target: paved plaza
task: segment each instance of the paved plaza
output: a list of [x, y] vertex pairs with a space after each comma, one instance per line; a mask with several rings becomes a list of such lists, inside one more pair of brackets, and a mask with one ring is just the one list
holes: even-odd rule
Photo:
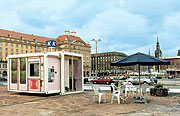
[[0, 115], [3, 116], [7, 116], [11, 115], [16, 116], [176, 116], [180, 115], [180, 110], [179, 112], [180, 104], [179, 106], [180, 100], [180, 96], [179, 94], [173, 95], [171, 95], [167, 97], [161, 97], [149, 96], [148, 94], [149, 103], [147, 104], [141, 104], [133, 103], [132, 101], [133, 97], [129, 97], [125, 103], [117, 104], [116, 100], [112, 105], [111, 102], [111, 95], [110, 91], [106, 91], [107, 99], [107, 103], [103, 103], [99, 104], [97, 102], [93, 102], [93, 92], [91, 91], [86, 91], [83, 93], [71, 95], [57, 95], [45, 96], [33, 94], [19, 94], [11, 92], [7, 92], [6, 90], [6, 86], [0, 86]]

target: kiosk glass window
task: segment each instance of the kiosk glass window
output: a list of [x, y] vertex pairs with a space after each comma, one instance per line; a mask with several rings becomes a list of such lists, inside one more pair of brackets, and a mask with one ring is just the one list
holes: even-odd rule
[[20, 83], [22, 84], [26, 84], [26, 58], [20, 58]]
[[17, 83], [17, 59], [15, 58], [13, 59], [11, 59], [11, 82], [13, 83]]
[[30, 77], [39, 77], [39, 63], [30, 63]]

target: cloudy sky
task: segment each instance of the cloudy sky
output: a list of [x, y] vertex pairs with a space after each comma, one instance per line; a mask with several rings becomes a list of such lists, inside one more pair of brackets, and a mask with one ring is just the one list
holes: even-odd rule
[[[157, 36], [158, 34], [163, 56], [176, 56], [178, 51], [180, 48], [180, 0], [0, 0], [0, 28], [2, 29], [13, 30], [19, 32], [38, 35], [47, 37], [56, 38], [60, 35], [64, 34], [64, 30], [76, 31], [78, 36], [80, 36], [85, 42], [89, 42], [93, 38], [97, 39], [101, 38], [102, 42], [98, 42], [98, 52], [102, 52], [113, 51], [123, 52], [129, 55], [133, 53], [140, 52], [148, 53], [150, 48], [152, 55], [155, 47]], [[92, 48], [92, 53], [95, 53], [95, 42], [91, 42]]]

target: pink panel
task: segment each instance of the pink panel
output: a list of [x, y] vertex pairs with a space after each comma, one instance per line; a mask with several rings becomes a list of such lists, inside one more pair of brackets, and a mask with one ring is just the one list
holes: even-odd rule
[[69, 66], [68, 68], [68, 64], [67, 64], [69, 59], [65, 59], [64, 62], [65, 60], [64, 67], [64, 75], [65, 81], [68, 77], [68, 72], [69, 74], [68, 70]]
[[20, 90], [27, 90], [27, 85], [25, 84], [20, 84], [19, 87]]
[[55, 80], [52, 82], [48, 82], [48, 91], [52, 91], [59, 90], [60, 92], [60, 59], [56, 57], [50, 56], [48, 58], [48, 68], [52, 68], [53, 65], [56, 73], [57, 72], [55, 75]]
[[81, 60], [77, 61], [74, 61], [75, 69], [74, 76], [75, 74], [75, 84], [76, 90], [82, 90], [82, 69], [81, 71], [82, 67]]
[[41, 63], [45, 62], [44, 61], [44, 57], [41, 57]]
[[17, 83], [15, 84], [10, 83], [10, 90], [17, 90]]
[[[43, 66], [41, 66], [41, 70], [45, 71], [44, 70], [44, 57], [41, 57], [41, 63], [43, 63]], [[41, 91], [45, 91], [44, 88], [45, 90], [44, 85], [44, 81], [42, 81], [43, 83], [42, 84]], [[43, 75], [41, 73], [41, 79], [44, 80], [45, 80], [44, 77], [44, 72]], [[42, 70], [42, 68], [43, 68], [43, 69]]]

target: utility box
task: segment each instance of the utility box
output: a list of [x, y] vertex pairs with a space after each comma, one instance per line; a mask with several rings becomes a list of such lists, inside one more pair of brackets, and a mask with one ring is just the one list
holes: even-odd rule
[[83, 92], [83, 56], [80, 54], [73, 53], [67, 52], [49, 52], [47, 53], [36, 53], [26, 54], [14, 55], [10, 55], [7, 57], [8, 65], [7, 67], [8, 71], [8, 91], [18, 92], [31, 93], [35, 93], [50, 94], [55, 93], [66, 94]]

